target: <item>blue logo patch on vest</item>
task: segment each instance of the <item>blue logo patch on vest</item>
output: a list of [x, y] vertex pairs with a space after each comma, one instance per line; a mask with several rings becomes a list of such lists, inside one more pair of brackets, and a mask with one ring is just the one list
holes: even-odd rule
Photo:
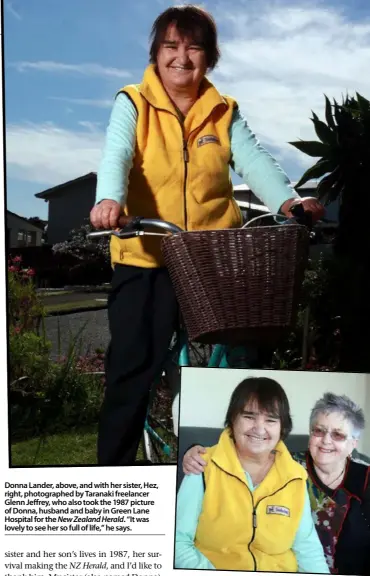
[[268, 505], [266, 508], [266, 513], [269, 514], [275, 514], [290, 517], [290, 509], [282, 506], [274, 505]]
[[206, 144], [211, 143], [215, 143], [220, 144], [220, 141], [216, 136], [212, 135], [207, 135], [200, 137], [197, 142], [197, 147], [200, 147]]

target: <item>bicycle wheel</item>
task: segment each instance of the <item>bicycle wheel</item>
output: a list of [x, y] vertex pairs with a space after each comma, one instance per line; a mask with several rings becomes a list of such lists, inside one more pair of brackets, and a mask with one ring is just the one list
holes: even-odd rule
[[191, 366], [196, 367], [207, 367], [209, 360], [211, 357], [214, 346], [213, 345], [197, 343], [198, 342], [189, 342], [189, 355]]
[[142, 445], [144, 454], [144, 458], [154, 463], [158, 463], [162, 464], [167, 463], [177, 464], [177, 437], [175, 433], [172, 413], [173, 391], [166, 374], [163, 374], [158, 384], [153, 386], [151, 392], [149, 409], [143, 433], [143, 440]]
[[177, 461], [177, 447], [173, 433], [169, 430], [164, 430], [160, 423], [153, 421], [150, 415], [144, 427], [143, 436], [143, 450], [145, 459], [155, 464], [175, 464]]

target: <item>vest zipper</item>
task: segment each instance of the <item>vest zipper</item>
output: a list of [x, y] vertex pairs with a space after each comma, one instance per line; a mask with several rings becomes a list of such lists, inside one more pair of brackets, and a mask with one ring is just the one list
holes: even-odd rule
[[[187, 212], [186, 191], [187, 173], [188, 171], [187, 164], [189, 161], [189, 154], [188, 150], [187, 143], [184, 136], [184, 127], [178, 115], [170, 113], [176, 117], [180, 124], [183, 135], [183, 147], [184, 169], [184, 184], [183, 188], [184, 204], [184, 229], [187, 230]], [[167, 108], [159, 106], [155, 108], [166, 112], [170, 112]], [[145, 100], [146, 100], [150, 106], [151, 102], [144, 96]], [[202, 121], [204, 122], [211, 114], [210, 114]], [[217, 104], [217, 105], [212, 111], [216, 108], [221, 104]], [[226, 104], [222, 103], [222, 106]]]
[[183, 189], [184, 203], [184, 229], [187, 230], [187, 205], [186, 192], [187, 174], [188, 170], [187, 165], [189, 161], [189, 154], [187, 146], [187, 142], [184, 137], [183, 142], [183, 147], [184, 169], [184, 185]]
[[256, 559], [250, 547], [254, 540], [257, 526], [256, 506], [254, 504], [253, 494], [247, 485], [247, 488], [251, 496], [252, 504], [253, 508], [252, 515], [252, 537], [249, 543], [248, 544], [248, 549], [252, 557], [254, 566], [252, 571], [257, 571], [257, 564]]
[[257, 520], [256, 511], [258, 504], [255, 507], [254, 504], [253, 494], [249, 487], [246, 483], [242, 482], [242, 480], [233, 474], [231, 474], [222, 468], [221, 469], [227, 474], [239, 480], [246, 487], [251, 497], [252, 505], [253, 509], [252, 516], [252, 526], [253, 530], [252, 533], [252, 537], [249, 543], [248, 544], [248, 550], [252, 557], [254, 566], [253, 571], [256, 572], [257, 570], [257, 564], [256, 559], [253, 553], [250, 548], [251, 545], [255, 537], [255, 535], [257, 524]]
[[[250, 547], [254, 540], [257, 526], [257, 509], [259, 505], [264, 499], [269, 498], [285, 488], [289, 484], [297, 480], [301, 480], [301, 478], [294, 478], [289, 480], [286, 484], [274, 492], [260, 499], [256, 506], [254, 504], [253, 494], [248, 485], [243, 482], [247, 489], [251, 497], [253, 509], [252, 512], [252, 526], [253, 530], [252, 533], [252, 537], [248, 545], [248, 549], [252, 557], [254, 565], [253, 571], [256, 572], [257, 570], [257, 563], [254, 555], [250, 548]], [[228, 474], [236, 478], [242, 482], [239, 478], [228, 472], [224, 471]]]
[[259, 505], [264, 499], [269, 498], [273, 496], [286, 487], [290, 483], [301, 479], [299, 478], [294, 478], [289, 480], [286, 484], [274, 492], [262, 498], [258, 502], [254, 507], [253, 495], [248, 486], [247, 487], [251, 495], [253, 504], [252, 521], [253, 528], [252, 537], [248, 545], [248, 549], [253, 557], [254, 563], [254, 571], [257, 571], [257, 566], [255, 558], [250, 548], [250, 547], [254, 540], [257, 526], [257, 509]]
[[[183, 148], [184, 170], [184, 184], [183, 188], [184, 204], [184, 229], [187, 230], [187, 208], [186, 189], [188, 169], [187, 165], [189, 161], [188, 141], [185, 138], [184, 126], [181, 122], [179, 118], [177, 117], [181, 126], [183, 137]], [[193, 129], [188, 135], [188, 139], [190, 136], [196, 129]]]

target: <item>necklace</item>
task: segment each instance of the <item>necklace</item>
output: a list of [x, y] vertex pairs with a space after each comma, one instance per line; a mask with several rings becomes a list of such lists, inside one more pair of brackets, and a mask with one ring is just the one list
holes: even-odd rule
[[[328, 487], [329, 487], [336, 483], [341, 477], [344, 473], [345, 469], [345, 466], [341, 471], [339, 475], [333, 480], [329, 483], [327, 483], [322, 480], [324, 484]], [[317, 473], [317, 470], [315, 466], [316, 471]]]
[[343, 468], [339, 475], [334, 479], [336, 480], [334, 480], [328, 484], [328, 488], [329, 487], [337, 482], [342, 476], [344, 474], [345, 468]]

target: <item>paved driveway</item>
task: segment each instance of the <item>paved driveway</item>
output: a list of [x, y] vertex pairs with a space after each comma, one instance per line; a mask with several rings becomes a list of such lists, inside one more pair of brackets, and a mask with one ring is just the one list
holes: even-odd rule
[[[82, 341], [81, 354], [85, 354], [89, 352], [93, 352], [98, 348], [103, 349], [105, 351], [109, 343], [110, 337], [108, 327], [107, 309], [102, 310], [83, 312], [58, 316], [50, 316], [45, 319], [45, 325], [47, 337], [52, 343], [52, 357], [55, 359], [58, 355], [58, 323], [61, 337], [60, 335], [61, 354], [65, 355], [72, 338], [77, 336], [81, 330], [80, 338]], [[190, 355], [193, 365], [197, 365], [198, 361], [191, 350]], [[201, 352], [202, 357], [205, 353], [208, 359], [209, 353]], [[201, 345], [197, 345], [200, 351], [203, 347]], [[206, 349], [210, 348], [207, 345]]]
[[80, 339], [82, 339], [82, 344], [81, 353], [84, 354], [90, 351], [93, 352], [98, 348], [106, 349], [109, 342], [109, 335], [107, 313], [107, 309], [100, 310], [49, 317], [45, 318], [45, 326], [47, 337], [52, 343], [52, 356], [55, 358], [58, 354], [58, 326], [59, 324], [61, 355], [66, 354], [70, 341], [79, 334], [79, 331], [83, 330], [80, 334]]

